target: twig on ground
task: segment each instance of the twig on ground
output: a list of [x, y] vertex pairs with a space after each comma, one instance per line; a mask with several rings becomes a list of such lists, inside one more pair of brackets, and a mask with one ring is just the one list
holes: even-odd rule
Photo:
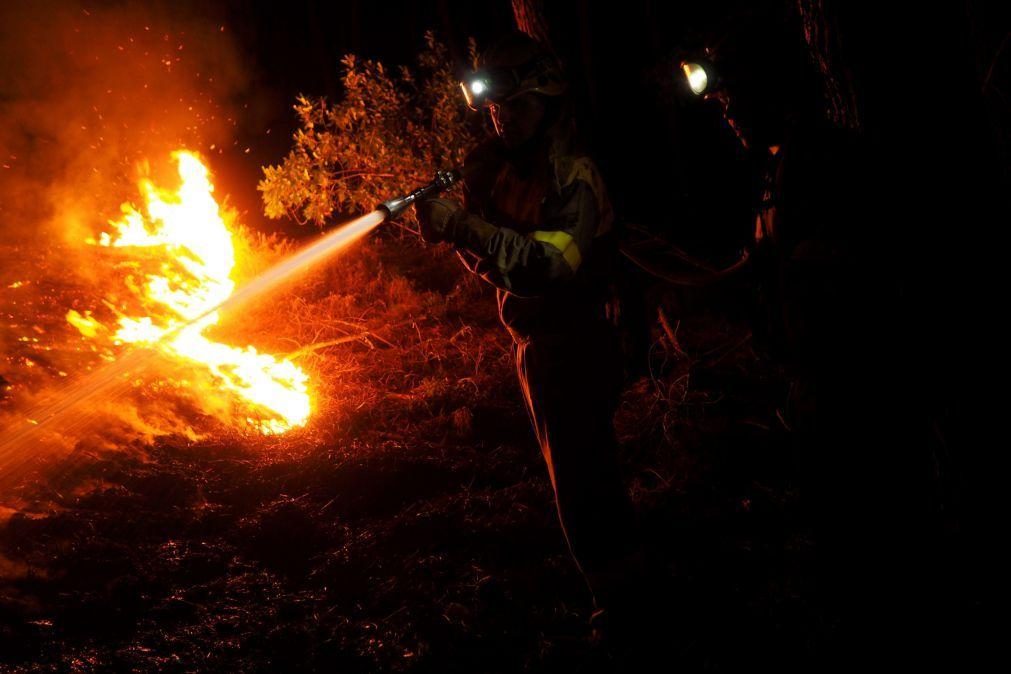
[[375, 336], [368, 331], [346, 336], [339, 338], [311, 344], [305, 346], [287, 355], [289, 360], [326, 348], [354, 341], [361, 341], [371, 349], [376, 348], [368, 341], [368, 337]]
[[[677, 337], [677, 328], [672, 328], [669, 320], [663, 307], [658, 307], [658, 318], [661, 326], [666, 336], [668, 342], [673, 349], [676, 355], [690, 360], [689, 356], [682, 348]], [[680, 321], [678, 321], [678, 327], [680, 327]]]

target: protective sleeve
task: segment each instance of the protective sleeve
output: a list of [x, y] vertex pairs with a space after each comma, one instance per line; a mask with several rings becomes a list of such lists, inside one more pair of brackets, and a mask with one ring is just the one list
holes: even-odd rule
[[480, 260], [476, 270], [481, 276], [499, 288], [520, 296], [538, 296], [574, 278], [590, 248], [598, 229], [600, 215], [597, 198], [590, 184], [582, 180], [575, 180], [564, 188], [545, 216], [539, 230], [522, 235], [513, 229], [488, 222], [473, 213], [461, 210], [454, 228], [454, 244], [476, 255]]

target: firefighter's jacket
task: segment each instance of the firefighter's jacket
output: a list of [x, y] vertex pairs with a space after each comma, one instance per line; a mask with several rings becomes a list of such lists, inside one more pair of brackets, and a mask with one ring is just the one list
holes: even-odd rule
[[466, 183], [466, 211], [461, 214], [456, 229], [456, 244], [477, 258], [474, 270], [497, 288], [499, 310], [502, 321], [518, 341], [537, 335], [562, 335], [603, 319], [616, 248], [613, 235], [614, 215], [604, 184], [594, 163], [585, 154], [571, 151], [569, 142], [555, 137], [543, 161], [528, 162], [531, 166], [523, 167], [491, 151], [479, 151], [467, 160], [483, 162], [482, 168], [472, 173]]

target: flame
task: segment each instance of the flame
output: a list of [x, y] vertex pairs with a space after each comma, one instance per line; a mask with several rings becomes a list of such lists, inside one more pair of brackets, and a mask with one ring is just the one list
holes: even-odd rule
[[[306, 374], [292, 362], [259, 352], [253, 347], [238, 348], [210, 340], [204, 334], [219, 318], [215, 309], [231, 295], [235, 287], [230, 275], [235, 264], [235, 251], [229, 226], [233, 214], [220, 208], [214, 197], [209, 171], [196, 154], [180, 150], [171, 154], [177, 163], [182, 185], [175, 191], [161, 189], [148, 179], [141, 179], [139, 186], [147, 205], [143, 213], [128, 203], [122, 204], [123, 218], [111, 223], [115, 233], [102, 233], [97, 245], [149, 249], [160, 256], [159, 272], [146, 275], [142, 283], [128, 277], [127, 284], [140, 296], [149, 316], [119, 316], [113, 342], [153, 346], [170, 358], [205, 368], [221, 388], [236, 396], [253, 412], [240, 421], [265, 434], [278, 434], [305, 424], [311, 411]], [[96, 336], [104, 327], [88, 314], [69, 311], [66, 319], [86, 337]], [[218, 391], [205, 391], [208, 396]]]

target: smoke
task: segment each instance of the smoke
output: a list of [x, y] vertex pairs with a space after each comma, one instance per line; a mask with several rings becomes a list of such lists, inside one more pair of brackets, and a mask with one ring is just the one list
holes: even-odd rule
[[117, 215], [120, 201], [133, 196], [138, 163], [148, 158], [168, 164], [168, 152], [181, 146], [206, 152], [229, 145], [238, 122], [231, 107], [250, 83], [241, 52], [226, 25], [213, 7], [170, 2], [120, 3], [17, 0], [0, 5], [0, 158], [0, 242], [38, 241], [39, 235], [73, 244], [102, 228], [106, 220]]

